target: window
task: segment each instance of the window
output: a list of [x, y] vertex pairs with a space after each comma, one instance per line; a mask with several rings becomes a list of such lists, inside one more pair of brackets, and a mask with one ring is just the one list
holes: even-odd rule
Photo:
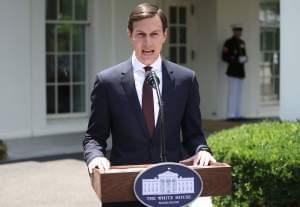
[[46, 3], [46, 91], [47, 115], [67, 114], [76, 114], [86, 112], [86, 45], [85, 41], [86, 37], [87, 17], [87, 0], [47, 0]]
[[169, 7], [169, 17], [168, 15], [169, 21], [169, 59], [175, 63], [184, 64], [182, 65], [187, 64], [188, 60], [187, 59], [188, 50], [187, 47], [187, 15], [188, 11], [187, 7], [183, 6], [176, 6], [174, 5]]
[[261, 60], [260, 79], [261, 103], [264, 105], [278, 105], [280, 96], [279, 92], [280, 76], [279, 59], [280, 61], [280, 50], [279, 46], [280, 36], [280, 19], [279, 0], [260, 0], [260, 11], [259, 15], [260, 25], [260, 42]]

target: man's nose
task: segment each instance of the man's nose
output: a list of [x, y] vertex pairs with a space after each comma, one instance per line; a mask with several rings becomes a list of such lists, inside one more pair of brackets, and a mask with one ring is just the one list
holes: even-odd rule
[[146, 46], [150, 46], [152, 43], [152, 39], [150, 35], [146, 35], [148, 36], [145, 36], [144, 43]]

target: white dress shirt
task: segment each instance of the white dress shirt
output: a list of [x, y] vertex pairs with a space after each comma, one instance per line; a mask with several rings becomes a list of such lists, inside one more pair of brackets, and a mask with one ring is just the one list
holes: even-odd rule
[[[142, 98], [143, 86], [145, 78], [145, 72], [144, 67], [147, 65], [145, 65], [138, 60], [135, 54], [135, 52], [133, 52], [132, 59], [133, 72], [135, 84], [135, 86], [140, 104], [141, 108], [142, 106]], [[159, 87], [161, 93], [162, 91], [162, 63], [161, 56], [159, 56], [154, 63], [150, 65], [152, 67], [152, 71], [154, 71], [159, 79], [160, 82]], [[159, 107], [157, 95], [155, 89], [152, 89], [153, 93], [154, 108], [155, 122], [155, 127], [156, 125], [159, 112]]]

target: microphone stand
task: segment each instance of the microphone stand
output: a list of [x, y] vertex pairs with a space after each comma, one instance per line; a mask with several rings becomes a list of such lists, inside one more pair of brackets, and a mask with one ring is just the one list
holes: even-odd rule
[[158, 96], [158, 101], [160, 109], [160, 130], [161, 132], [160, 155], [161, 162], [167, 162], [166, 154], [165, 127], [164, 108], [163, 102], [161, 96], [162, 98], [159, 88], [159, 80], [155, 73], [156, 72], [151, 71], [150, 70], [148, 74], [146, 74], [146, 79], [149, 84], [156, 90], [157, 98]]

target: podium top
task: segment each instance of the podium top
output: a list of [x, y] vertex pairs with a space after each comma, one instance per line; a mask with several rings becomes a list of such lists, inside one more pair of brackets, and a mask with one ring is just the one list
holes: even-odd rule
[[[110, 166], [112, 167], [108, 170], [104, 172], [101, 172], [97, 169], [95, 169], [96, 173], [105, 174], [117, 173], [132, 172], [139, 172], [148, 168], [155, 165], [156, 164], [142, 164], [140, 165], [120, 165]], [[225, 163], [216, 162], [208, 166], [201, 166], [185, 165], [195, 170], [200, 169], [219, 168], [230, 168], [232, 167]]]
[[[104, 172], [100, 172], [99, 170], [95, 170], [91, 176], [91, 182], [94, 190], [98, 196], [99, 199], [104, 203], [119, 202], [136, 201], [136, 199], [133, 190], [133, 186], [135, 178], [139, 173], [144, 170], [153, 165], [154, 164], [147, 164], [143, 165], [129, 165], [113, 166], [108, 170]], [[215, 196], [226, 195], [231, 193], [232, 184], [231, 173], [231, 166], [225, 163], [218, 163], [218, 162], [211, 165], [198, 167], [193, 166], [189, 166], [197, 172], [202, 177], [203, 183], [203, 187], [202, 196]]]

